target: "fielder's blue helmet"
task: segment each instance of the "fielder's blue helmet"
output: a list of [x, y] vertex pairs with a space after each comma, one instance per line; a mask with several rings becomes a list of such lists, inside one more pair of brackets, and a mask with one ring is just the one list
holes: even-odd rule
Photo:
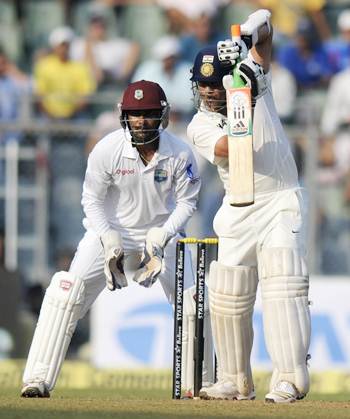
[[200, 82], [217, 83], [221, 82], [224, 75], [228, 74], [232, 70], [232, 66], [227, 66], [220, 62], [218, 58], [216, 45], [214, 46], [209, 46], [205, 47], [199, 51], [195, 59], [190, 80], [194, 82]]

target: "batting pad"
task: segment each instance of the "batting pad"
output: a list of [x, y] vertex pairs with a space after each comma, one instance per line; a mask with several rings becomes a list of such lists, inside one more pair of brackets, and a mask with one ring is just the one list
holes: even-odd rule
[[219, 380], [230, 381], [236, 386], [239, 393], [244, 396], [248, 396], [254, 389], [250, 363], [250, 358], [253, 341], [253, 335], [252, 318], [258, 281], [256, 268], [241, 266], [229, 267], [215, 261], [210, 264], [210, 272], [208, 285], [211, 322], [215, 347], [219, 368]]
[[[196, 293], [196, 287], [192, 286], [184, 291], [183, 331], [182, 352], [182, 386], [187, 390], [194, 390], [194, 348], [195, 326], [195, 314], [196, 310], [194, 297]], [[203, 332], [204, 336], [204, 351], [203, 370], [202, 383], [214, 383], [214, 354], [213, 343], [208, 305], [205, 303], [204, 322], [204, 328]]]
[[309, 376], [306, 361], [310, 342], [311, 326], [308, 298], [309, 280], [305, 260], [299, 253], [297, 249], [287, 248], [263, 249], [259, 255], [259, 264], [263, 311], [265, 342], [273, 364], [274, 369], [270, 385], [271, 391], [279, 380], [288, 381], [295, 385], [299, 392], [304, 395], [309, 391]]
[[30, 350], [23, 378], [23, 383], [45, 382], [48, 390], [52, 390], [55, 384], [59, 372], [67, 351], [71, 338], [81, 314], [83, 303], [84, 285], [83, 281], [72, 273], [62, 271], [57, 273], [53, 276], [50, 284], [46, 291]]

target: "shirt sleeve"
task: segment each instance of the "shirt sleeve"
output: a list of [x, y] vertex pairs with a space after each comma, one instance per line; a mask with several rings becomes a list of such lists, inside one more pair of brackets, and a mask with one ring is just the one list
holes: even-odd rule
[[104, 149], [98, 143], [91, 153], [89, 157], [83, 186], [82, 201], [83, 208], [88, 221], [89, 226], [93, 228], [100, 236], [108, 231], [110, 227], [105, 213], [104, 204], [107, 191], [112, 182], [112, 173], [110, 168], [109, 170], [108, 155], [104, 151]]
[[224, 136], [227, 135], [223, 128], [210, 123], [203, 118], [199, 119], [196, 119], [191, 122], [188, 127], [187, 132], [189, 138], [194, 145], [197, 151], [206, 159], [212, 164], [216, 164], [222, 159], [215, 156], [215, 147], [218, 140]]
[[184, 158], [179, 159], [175, 169], [174, 178], [174, 189], [176, 206], [163, 227], [168, 233], [171, 238], [178, 233], [184, 230], [185, 226], [196, 209], [197, 205], [198, 195], [200, 189], [201, 183], [199, 174], [197, 164], [192, 151], [188, 150]]

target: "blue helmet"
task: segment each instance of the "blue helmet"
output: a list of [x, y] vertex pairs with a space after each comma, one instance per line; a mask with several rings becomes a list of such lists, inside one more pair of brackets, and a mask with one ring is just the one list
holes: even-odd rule
[[190, 81], [197, 82], [219, 83], [223, 81], [222, 80], [223, 76], [228, 74], [232, 70], [231, 66], [227, 66], [220, 62], [218, 58], [216, 46], [208, 46], [201, 49], [196, 56], [192, 70], [192, 75]]

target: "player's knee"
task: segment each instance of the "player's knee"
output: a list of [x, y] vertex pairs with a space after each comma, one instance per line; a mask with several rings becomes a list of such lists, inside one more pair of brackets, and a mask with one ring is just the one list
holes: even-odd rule
[[309, 286], [308, 273], [305, 259], [296, 248], [269, 248], [261, 250], [258, 257], [259, 263], [259, 276], [261, 281], [262, 291], [268, 297], [278, 296], [279, 298], [288, 297], [294, 297], [307, 296]]
[[[52, 278], [49, 287], [47, 288], [45, 296], [49, 305], [55, 305], [63, 309], [71, 310], [73, 306], [83, 306], [84, 298], [84, 283], [82, 279], [74, 274], [70, 272], [61, 271], [55, 273]], [[75, 310], [79, 319], [80, 310]]]
[[256, 295], [257, 284], [258, 282], [256, 269], [253, 267], [239, 266], [230, 267], [215, 261], [211, 263], [208, 287], [209, 289], [209, 300], [211, 310], [220, 311], [224, 314], [233, 315], [238, 315], [253, 311]]

